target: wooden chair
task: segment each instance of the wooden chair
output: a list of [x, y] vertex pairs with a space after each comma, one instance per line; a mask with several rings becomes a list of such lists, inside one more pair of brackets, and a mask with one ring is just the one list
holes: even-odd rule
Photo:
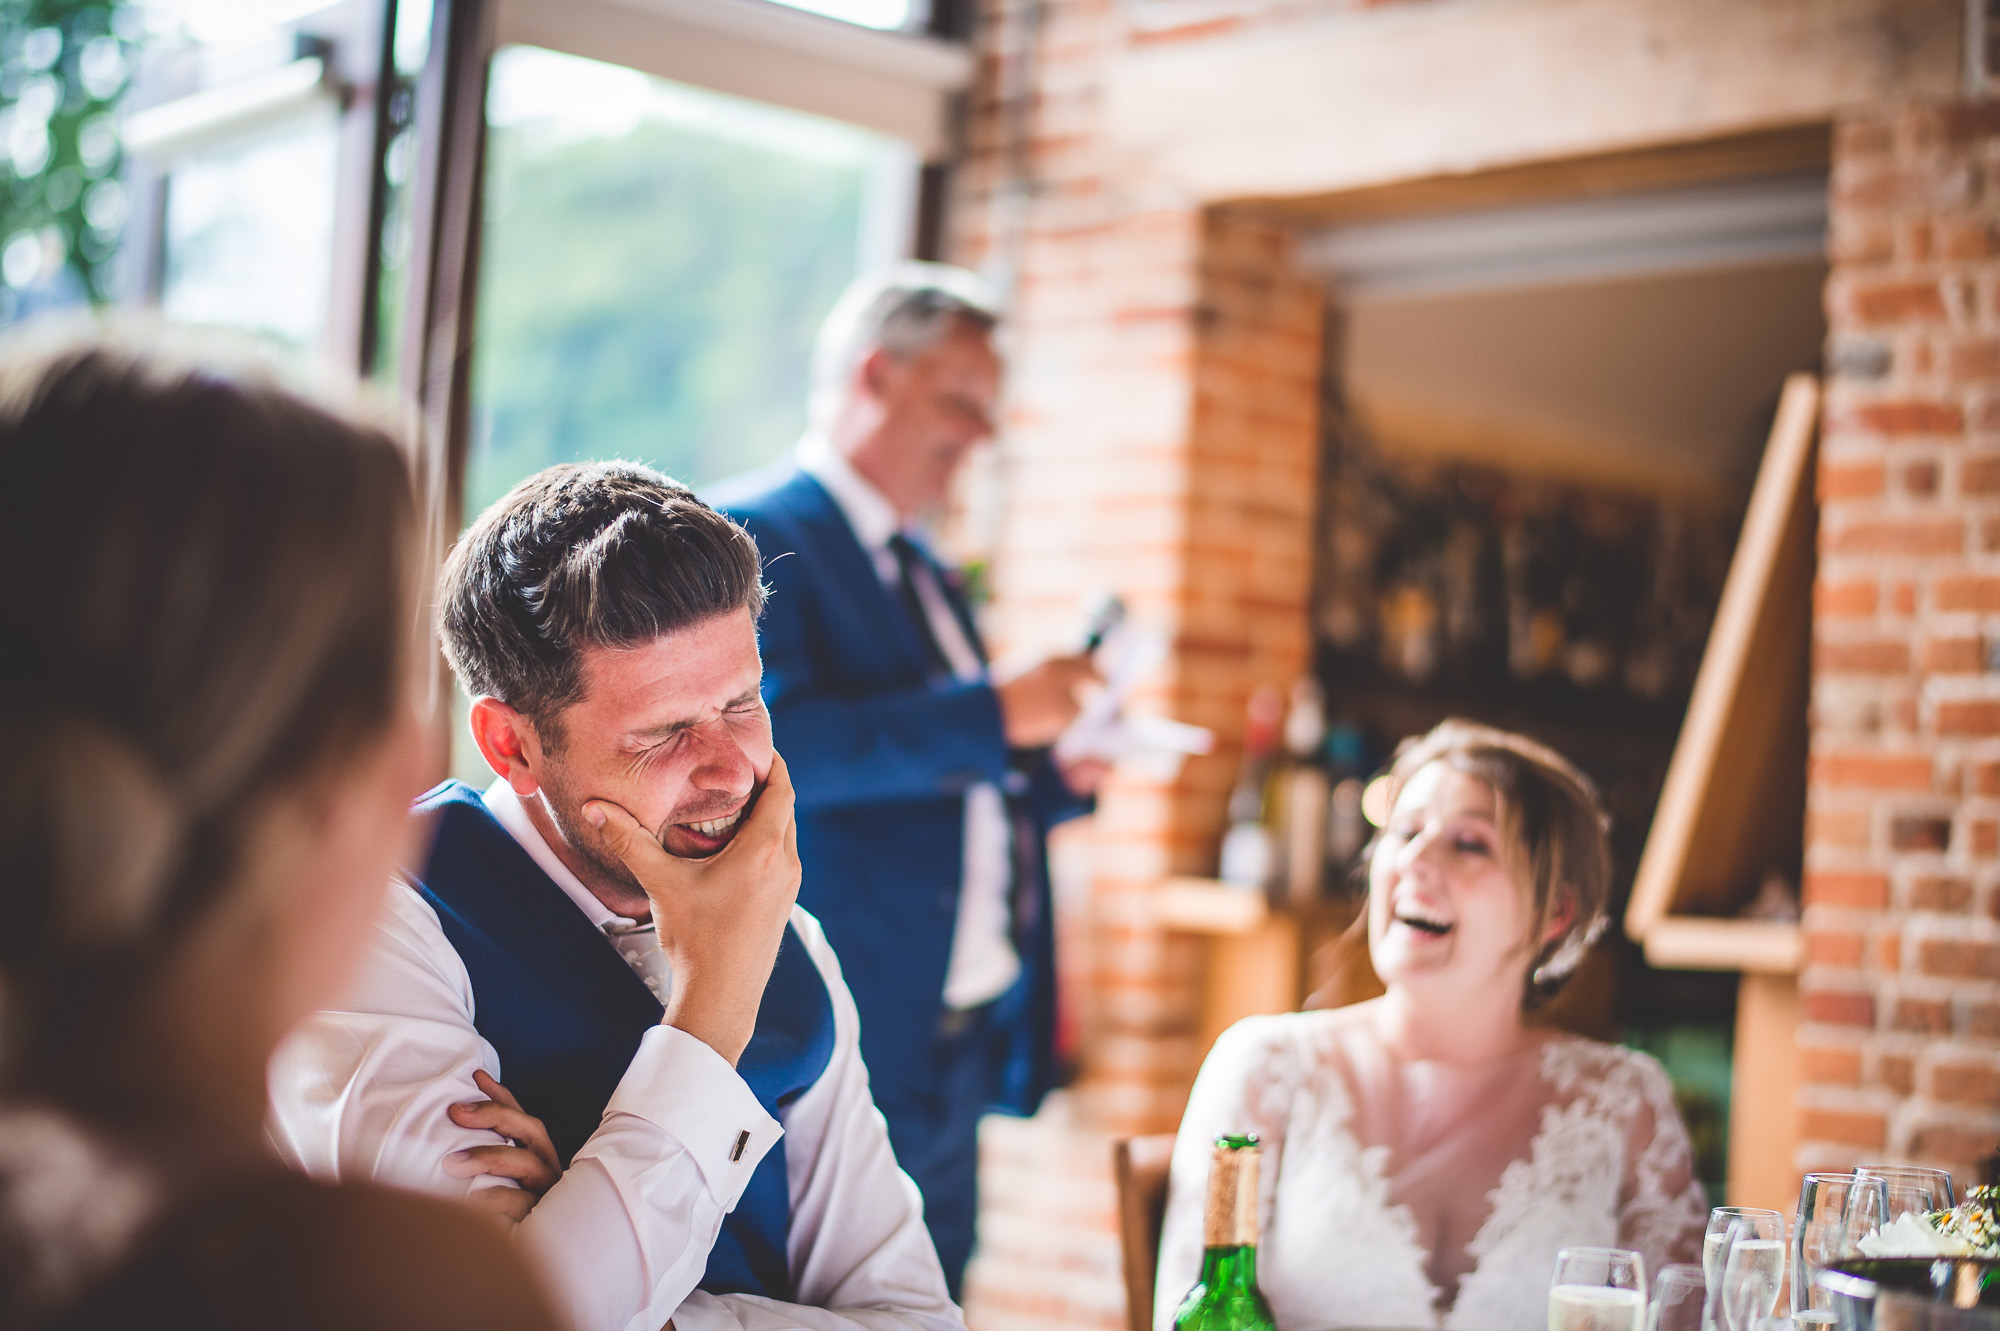
[[1128, 1331], [1152, 1331], [1156, 1272], [1164, 1209], [1167, 1197], [1170, 1160], [1175, 1138], [1172, 1134], [1115, 1138], [1113, 1148], [1123, 1272], [1127, 1295]]

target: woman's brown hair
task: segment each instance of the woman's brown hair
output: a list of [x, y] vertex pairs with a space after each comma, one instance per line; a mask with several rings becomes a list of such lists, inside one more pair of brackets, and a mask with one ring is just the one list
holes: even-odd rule
[[90, 336], [0, 349], [0, 566], [9, 576], [5, 629], [0, 629], [0, 724], [8, 754], [0, 775], [0, 1073], [42, 1075], [105, 1053], [88, 1047], [190, 924], [216, 905], [268, 800], [335, 766], [386, 731], [410, 681], [412, 501], [404, 455], [387, 432], [284, 389], [268, 371], [178, 360], [131, 337]]
[[1542, 939], [1567, 909], [1569, 921], [1561, 931], [1531, 951], [1523, 1006], [1537, 1008], [1558, 992], [1605, 927], [1611, 871], [1607, 818], [1594, 783], [1572, 763], [1549, 747], [1516, 733], [1459, 719], [1447, 719], [1422, 736], [1403, 741], [1388, 772], [1385, 808], [1392, 807], [1405, 784], [1423, 767], [1439, 761], [1488, 785], [1499, 807], [1502, 841], [1526, 890], [1531, 908], [1531, 939]]

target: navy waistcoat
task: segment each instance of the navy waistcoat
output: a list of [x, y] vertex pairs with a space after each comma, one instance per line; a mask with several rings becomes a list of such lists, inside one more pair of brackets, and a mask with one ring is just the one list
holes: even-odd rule
[[[435, 820], [435, 840], [419, 886], [471, 976], [477, 1030], [498, 1051], [502, 1079], [526, 1110], [544, 1121], [564, 1168], [594, 1130], [645, 1033], [660, 1021], [664, 1009], [615, 948], [463, 782], [447, 782], [421, 797], [415, 811]], [[823, 979], [796, 932], [788, 927], [760, 1007], [755, 1031], [736, 1068], [760, 1103], [774, 1117], [818, 1080], [828, 1066], [834, 1045], [833, 1007]], [[789, 1301], [793, 1293], [787, 1257], [789, 1192], [783, 1144], [766, 1153], [722, 1227], [699, 1287], [714, 1293], [753, 1293]]]

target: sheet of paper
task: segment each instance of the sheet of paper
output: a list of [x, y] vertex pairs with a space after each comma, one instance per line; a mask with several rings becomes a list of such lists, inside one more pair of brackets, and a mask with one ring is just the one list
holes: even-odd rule
[[1166, 659], [1168, 648], [1165, 636], [1127, 621], [1111, 632], [1097, 654], [1106, 684], [1086, 705], [1056, 742], [1054, 752], [1060, 762], [1097, 758], [1158, 779], [1172, 779], [1186, 755], [1209, 753], [1214, 739], [1209, 730], [1167, 718], [1126, 715], [1125, 707], [1136, 687]]

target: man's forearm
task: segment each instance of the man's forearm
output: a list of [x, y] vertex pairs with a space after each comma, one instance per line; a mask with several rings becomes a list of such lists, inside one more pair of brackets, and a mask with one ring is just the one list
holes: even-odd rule
[[603, 1121], [520, 1227], [519, 1238], [533, 1247], [567, 1312], [580, 1328], [632, 1328], [657, 1331], [702, 1278], [720, 1226], [767, 1152], [779, 1147], [782, 1129], [716, 1052], [683, 1031], [661, 1026], [649, 1032], [606, 1108]]
[[964, 1331], [964, 1321], [957, 1307], [944, 1300], [936, 1308], [916, 1308], [911, 1306], [831, 1308], [792, 1304], [752, 1295], [715, 1295], [697, 1290], [686, 1298], [672, 1317], [677, 1331]]
[[[685, 1158], [634, 1174], [599, 1156], [582, 1155], [515, 1230], [518, 1241], [528, 1247], [560, 1307], [575, 1327], [657, 1331], [700, 1281], [724, 1214], [702, 1185], [692, 1161]], [[657, 1209], [640, 1232], [628, 1212], [642, 1206]]]

